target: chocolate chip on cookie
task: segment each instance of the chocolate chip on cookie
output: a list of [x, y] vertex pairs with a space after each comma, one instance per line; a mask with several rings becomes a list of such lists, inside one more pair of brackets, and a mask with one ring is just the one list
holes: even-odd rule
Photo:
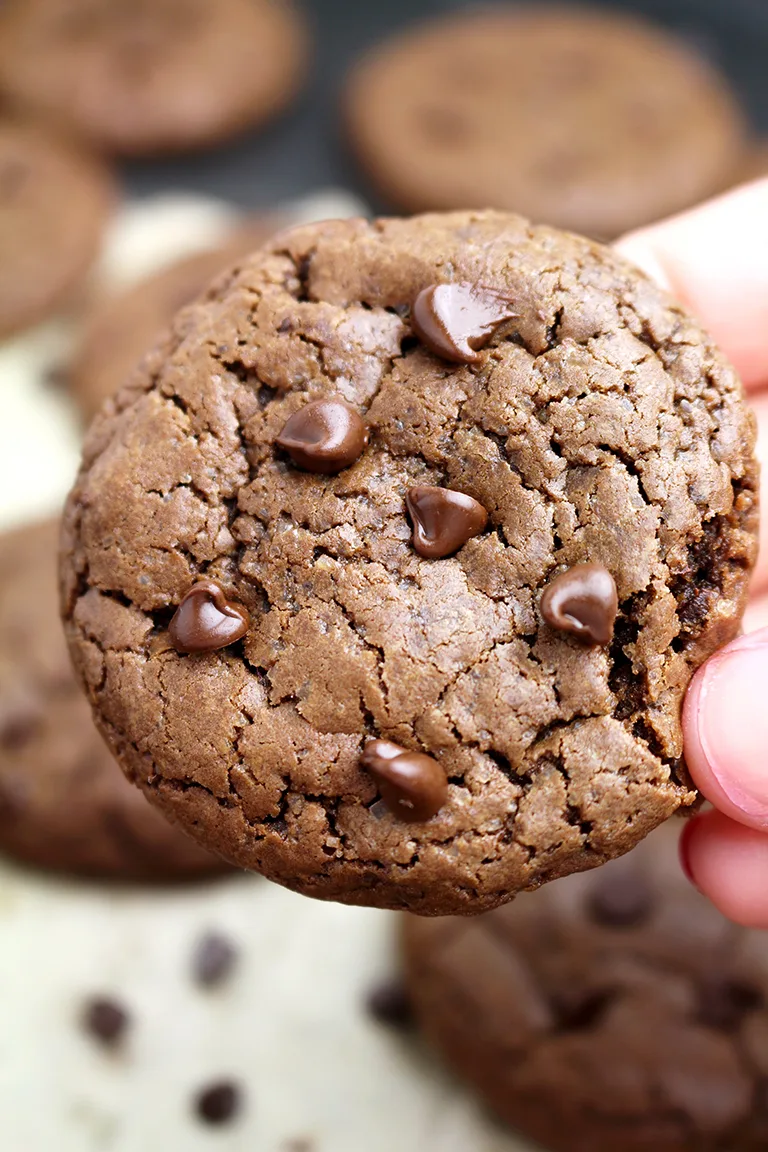
[[678, 1152], [727, 1148], [731, 1152], [754, 1152], [768, 1143], [765, 1084], [768, 1073], [768, 943], [764, 933], [739, 928], [727, 921], [684, 877], [677, 860], [678, 821], [672, 821], [624, 858], [582, 875], [569, 877], [478, 918], [431, 921], [409, 916], [403, 926], [405, 982], [415, 1019], [437, 1051], [502, 1119], [538, 1146], [557, 1152]]
[[[0, 535], [0, 850], [25, 862], [57, 871], [100, 877], [151, 882], [198, 878], [227, 871], [227, 866], [162, 817], [126, 781], [93, 724], [90, 709], [73, 674], [58, 617], [56, 578], [58, 523], [48, 522]], [[126, 645], [118, 659], [130, 662], [130, 651], [140, 635], [133, 624], [122, 633], [120, 644]], [[92, 670], [96, 646], [83, 656]]]
[[351, 144], [373, 184], [392, 205], [410, 211], [491, 207], [524, 213], [536, 220], [605, 239], [682, 209], [726, 188], [741, 169], [745, 147], [746, 119], [725, 77], [670, 32], [633, 15], [557, 4], [531, 3], [476, 8], [440, 16], [404, 31], [376, 48], [356, 66], [346, 89], [345, 112]]
[[110, 0], [5, 0], [0, 10], [0, 75], [5, 96], [18, 106], [57, 123], [108, 152], [136, 156], [186, 150], [211, 145], [272, 118], [291, 101], [304, 78], [307, 58], [307, 35], [303, 20], [288, 0], [166, 0], [133, 0], [126, 4]]
[[[64, 619], [73, 655], [101, 726], [128, 774], [160, 808], [230, 860], [308, 895], [434, 914], [483, 911], [543, 882], [624, 854], [674, 811], [695, 801], [682, 757], [680, 704], [695, 668], [738, 630], [756, 549], [757, 485], [753, 424], [737, 377], [694, 318], [616, 253], [591, 242], [491, 211], [399, 220], [324, 222], [278, 235], [184, 312], [92, 430], [67, 511], [62, 564]], [[411, 307], [426, 285], [476, 285], [515, 314], [484, 332], [477, 359], [454, 363], [420, 340]], [[189, 657], [165, 642], [174, 612], [198, 581], [212, 581], [251, 621], [239, 642]]]

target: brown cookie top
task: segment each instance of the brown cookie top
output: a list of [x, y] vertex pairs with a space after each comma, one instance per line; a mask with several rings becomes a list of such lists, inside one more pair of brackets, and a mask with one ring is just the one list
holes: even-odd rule
[[180, 260], [124, 290], [101, 298], [95, 304], [85, 322], [85, 328], [67, 375], [67, 382], [87, 419], [92, 418], [106, 399], [114, 394], [168, 326], [176, 312], [196, 298], [217, 275], [262, 245], [277, 228], [276, 218], [252, 219], [239, 227], [227, 241], [213, 249], [200, 252]]
[[740, 166], [745, 128], [743, 115], [724, 78], [673, 35], [635, 17], [587, 9], [531, 4], [469, 11], [440, 17], [408, 30], [374, 50], [352, 73], [345, 96], [345, 113], [352, 145], [375, 185], [391, 204], [409, 211], [489, 207], [521, 212], [536, 220], [607, 239], [695, 203], [727, 186]]
[[756, 1152], [768, 1144], [768, 942], [764, 933], [736, 928], [687, 882], [677, 864], [677, 821], [655, 833], [629, 856], [585, 875], [569, 877], [479, 918], [432, 921], [410, 917], [403, 924], [408, 997], [421, 1027], [446, 1060], [506, 1122], [554, 1152]]
[[0, 125], [0, 338], [42, 319], [61, 306], [82, 283], [99, 249], [103, 229], [113, 204], [115, 190], [109, 172], [99, 162], [53, 136], [19, 122], [4, 119]]
[[224, 862], [200, 849], [186, 834], [166, 822], [124, 778], [94, 726], [89, 707], [73, 675], [58, 616], [55, 577], [59, 524], [48, 522], [0, 535], [0, 849], [26, 862], [58, 871], [128, 880], [161, 881], [201, 877], [225, 870]]
[[[308, 895], [436, 913], [481, 911], [523, 889], [625, 852], [675, 809], [694, 800], [683, 766], [679, 706], [694, 667], [737, 631], [755, 551], [756, 473], [753, 424], [737, 378], [695, 320], [617, 254], [592, 243], [501, 214], [469, 212], [401, 220], [327, 222], [282, 233], [176, 318], [171, 332], [92, 427], [66, 515], [63, 610], [72, 651], [103, 730], [126, 770], [153, 800], [230, 858]], [[510, 303], [515, 316], [485, 334], [479, 360], [458, 365], [425, 347], [411, 328], [410, 305], [427, 286], [449, 282], [477, 285]], [[306, 469], [278, 441], [295, 417], [320, 401], [357, 410], [369, 436], [333, 474]], [[182, 601], [199, 580], [212, 582], [226, 605], [249, 616], [246, 635], [228, 646], [189, 655], [178, 649], [167, 630]], [[607, 569], [617, 594], [589, 604], [590, 638], [544, 619], [541, 595], [555, 577], [585, 562]], [[449, 517], [451, 554], [424, 556], [415, 545], [407, 495], [428, 487], [464, 494], [486, 511], [487, 523]], [[326, 451], [329, 424], [311, 420], [303, 435]], [[448, 530], [420, 507], [427, 540]], [[578, 596], [558, 603], [562, 619], [582, 611]], [[438, 811], [420, 822], [411, 818], [439, 795]], [[211, 644], [223, 622], [211, 608]]]
[[110, 153], [141, 155], [203, 147], [271, 118], [293, 98], [304, 77], [307, 60], [307, 37], [304, 23], [288, 0], [63, 0], [7, 0], [0, 11], [0, 84], [8, 97], [22, 107], [55, 120]]

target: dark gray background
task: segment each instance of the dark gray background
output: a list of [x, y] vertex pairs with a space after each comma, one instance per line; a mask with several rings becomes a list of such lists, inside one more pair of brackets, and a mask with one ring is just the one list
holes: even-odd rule
[[[465, 0], [297, 0], [308, 14], [315, 42], [314, 61], [306, 88], [295, 108], [270, 128], [215, 151], [181, 159], [126, 165], [125, 178], [130, 193], [144, 195], [164, 189], [186, 189], [226, 197], [245, 206], [263, 206], [328, 185], [344, 186], [361, 194], [377, 209], [384, 208], [361, 178], [344, 148], [338, 117], [339, 93], [349, 67], [365, 49], [398, 28], [436, 14], [470, 7]], [[600, 6], [639, 12], [688, 35], [699, 48], [722, 66], [751, 111], [755, 127], [768, 133], [768, 0], [604, 0]]]

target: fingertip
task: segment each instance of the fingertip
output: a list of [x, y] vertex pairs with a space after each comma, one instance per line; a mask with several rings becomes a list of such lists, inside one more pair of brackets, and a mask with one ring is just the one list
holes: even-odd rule
[[734, 822], [719, 811], [710, 811], [691, 818], [682, 832], [679, 844], [681, 866], [691, 881], [729, 919], [745, 927], [768, 929], [768, 835]]
[[764, 706], [765, 686], [768, 681], [768, 628], [735, 640], [711, 658], [696, 674], [688, 691], [683, 710], [683, 722], [686, 763], [696, 786], [715, 806], [733, 820], [763, 831], [768, 831], [768, 760], [764, 752], [768, 746], [768, 710]]

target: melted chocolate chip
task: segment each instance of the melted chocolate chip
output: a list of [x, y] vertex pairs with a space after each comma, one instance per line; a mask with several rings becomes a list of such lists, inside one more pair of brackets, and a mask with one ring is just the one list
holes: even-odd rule
[[617, 590], [613, 577], [603, 566], [596, 564], [580, 564], [554, 578], [545, 589], [541, 598], [541, 611], [545, 621], [554, 628], [571, 633], [585, 643], [591, 645], [608, 645], [612, 641], [614, 624], [618, 608]]
[[402, 820], [408, 822], [425, 822], [437, 813], [446, 801], [448, 788], [447, 779], [444, 769], [436, 760], [423, 754], [410, 751], [396, 744], [383, 740], [373, 740], [366, 745], [361, 758], [362, 765], [373, 777], [379, 788], [382, 798], [391, 812]]
[[195, 1101], [195, 1110], [199, 1118], [208, 1124], [216, 1125], [225, 1123], [233, 1119], [241, 1108], [241, 1092], [237, 1085], [229, 1081], [220, 1081], [210, 1085], [199, 1092]]
[[335, 474], [350, 466], [360, 457], [368, 442], [368, 431], [363, 419], [357, 411], [340, 399], [328, 399], [310, 402], [291, 416], [276, 439], [276, 443], [287, 451], [293, 462], [301, 468], [314, 473]]
[[472, 364], [480, 361], [480, 350], [491, 338], [496, 328], [503, 322], [515, 318], [517, 314], [510, 308], [510, 302], [492, 291], [464, 283], [447, 283], [428, 287], [418, 294], [412, 306], [411, 323], [416, 333], [425, 345], [436, 355], [451, 362]]
[[208, 932], [198, 943], [193, 954], [192, 969], [193, 977], [200, 986], [209, 988], [219, 985], [229, 977], [235, 965], [238, 953], [234, 945], [227, 937], [215, 932]]
[[83, 1028], [100, 1044], [108, 1048], [116, 1048], [123, 1039], [129, 1024], [129, 1017], [127, 1012], [117, 1001], [104, 997], [95, 997], [86, 1003], [83, 1010], [82, 1019]]
[[620, 929], [640, 926], [649, 918], [653, 910], [653, 894], [645, 877], [637, 871], [625, 869], [612, 870], [608, 868], [597, 879], [588, 897], [588, 910], [593, 920], [606, 928]]
[[222, 589], [212, 581], [205, 580], [197, 583], [185, 595], [171, 621], [169, 628], [169, 635], [176, 650], [181, 653], [209, 652], [220, 649], [237, 641], [247, 633], [250, 621], [247, 611], [242, 607], [227, 600]]
[[428, 486], [414, 486], [406, 494], [406, 505], [413, 524], [413, 545], [420, 555], [429, 558], [443, 558], [457, 551], [470, 539], [483, 531], [488, 521], [488, 515], [485, 509], [478, 501], [463, 493], [440, 487]]
[[400, 979], [391, 979], [374, 988], [369, 994], [366, 1000], [366, 1006], [369, 1014], [378, 1022], [393, 1028], [402, 1029], [408, 1028], [413, 1022], [413, 1014], [412, 1005], [405, 986]]

